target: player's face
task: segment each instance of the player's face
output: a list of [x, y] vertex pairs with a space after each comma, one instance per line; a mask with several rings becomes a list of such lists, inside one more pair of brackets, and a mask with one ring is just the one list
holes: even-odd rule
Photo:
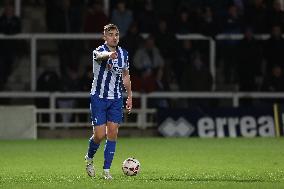
[[107, 45], [109, 45], [111, 47], [116, 47], [118, 45], [119, 39], [119, 33], [116, 29], [112, 29], [114, 30], [106, 31], [104, 35], [104, 40], [106, 41]]

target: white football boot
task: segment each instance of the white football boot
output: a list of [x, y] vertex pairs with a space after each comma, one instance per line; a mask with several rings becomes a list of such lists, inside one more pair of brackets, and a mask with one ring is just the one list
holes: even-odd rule
[[107, 180], [110, 180], [114, 178], [112, 177], [109, 170], [104, 170], [103, 173], [103, 178]]
[[86, 170], [87, 174], [91, 177], [94, 177], [95, 175], [95, 170], [93, 164], [93, 159], [88, 157], [87, 156], [86, 154], [85, 158], [86, 166]]

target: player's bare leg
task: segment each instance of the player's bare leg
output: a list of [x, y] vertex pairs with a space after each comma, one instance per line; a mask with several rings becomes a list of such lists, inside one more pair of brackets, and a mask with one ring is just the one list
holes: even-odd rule
[[94, 138], [95, 143], [99, 143], [103, 140], [105, 139], [106, 135], [106, 125], [102, 125], [94, 127], [93, 133], [95, 137]]
[[117, 140], [118, 130], [118, 126], [120, 126], [116, 123], [112, 122], [107, 122], [106, 133], [107, 139], [112, 141], [116, 141]]

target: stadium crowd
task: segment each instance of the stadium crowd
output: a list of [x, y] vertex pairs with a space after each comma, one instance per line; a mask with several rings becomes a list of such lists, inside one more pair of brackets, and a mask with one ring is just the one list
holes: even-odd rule
[[[19, 33], [39, 33], [36, 29], [24, 29], [28, 19], [28, 11], [24, 11], [27, 7], [31, 8], [30, 12], [40, 8], [44, 25], [43, 33], [102, 33], [101, 29], [105, 24], [112, 22], [120, 28], [121, 34], [120, 45], [128, 50], [130, 56], [131, 74], [134, 91], [146, 92], [157, 91], [212, 91], [213, 83], [217, 84], [214, 90], [261, 91], [284, 91], [283, 79], [284, 55], [284, 41], [282, 37], [282, 31], [284, 27], [284, 0], [177, 0], [173, 1], [157, 0], [116, 0], [110, 1], [109, 11], [104, 10], [104, 1], [100, 0], [45, 0], [28, 0], [22, 1], [23, 14], [19, 17], [14, 14], [13, 1], [6, 0], [1, 3], [0, 33], [11, 35]], [[75, 40], [56, 40], [56, 53], [59, 60], [58, 71], [50, 68], [43, 69], [38, 75], [37, 86], [37, 91], [89, 91], [92, 78], [91, 56], [89, 52], [102, 42], [98, 40], [85, 41]], [[18, 45], [16, 41], [9, 41], [1, 40], [0, 47], [0, 90], [8, 90], [14, 87], [7, 87], [8, 79], [11, 75], [16, 57], [25, 51], [27, 43]], [[217, 34], [243, 34], [243, 40], [216, 40], [216, 75], [215, 82], [209, 69], [209, 42], [200, 40], [178, 40], [175, 34], [196, 34], [196, 33], [211, 37], [215, 40]], [[255, 34], [269, 34], [268, 40], [259, 40], [255, 39]], [[88, 62], [82, 58], [85, 54], [89, 58]], [[39, 58], [37, 66], [41, 67], [41, 63]], [[150, 35], [142, 37], [145, 33]]]

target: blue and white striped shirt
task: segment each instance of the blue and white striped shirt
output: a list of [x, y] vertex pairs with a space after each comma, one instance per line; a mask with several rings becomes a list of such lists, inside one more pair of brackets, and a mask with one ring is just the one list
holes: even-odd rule
[[117, 59], [110, 59], [103, 61], [98, 61], [96, 58], [96, 51], [101, 52], [106, 51], [110, 52], [110, 51], [106, 44], [100, 46], [95, 50], [93, 52], [93, 69], [94, 77], [92, 85], [91, 94], [93, 95], [97, 95], [101, 98], [112, 99], [120, 98], [122, 95], [122, 85], [123, 87], [122, 79], [122, 75], [123, 69], [129, 69], [128, 56], [128, 52], [124, 49], [118, 46], [116, 51], [118, 55]]

